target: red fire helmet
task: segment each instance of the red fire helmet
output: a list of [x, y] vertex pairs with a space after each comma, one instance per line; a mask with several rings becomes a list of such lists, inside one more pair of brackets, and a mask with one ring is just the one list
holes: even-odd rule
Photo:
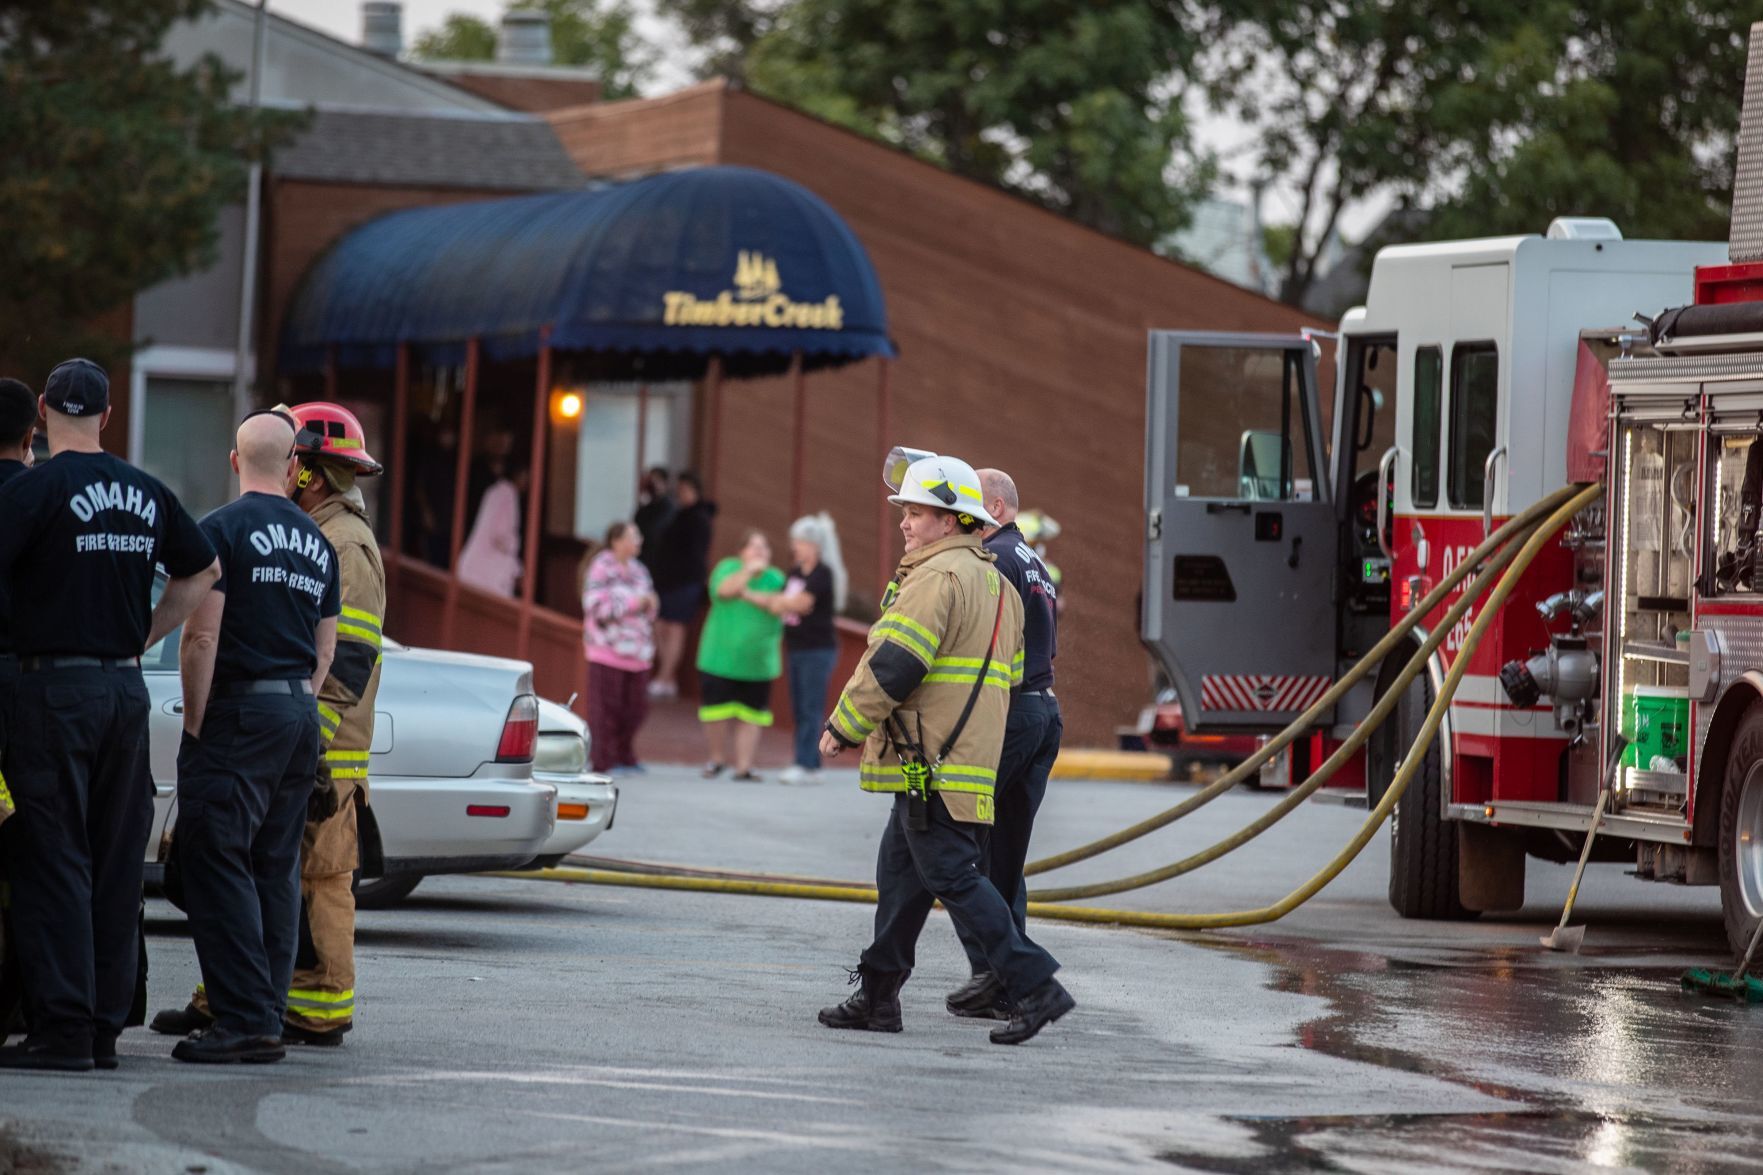
[[290, 410], [297, 424], [295, 450], [299, 455], [317, 457], [343, 465], [359, 476], [373, 476], [383, 472], [383, 467], [371, 457], [366, 448], [364, 430], [354, 414], [337, 404], [325, 402], [309, 402], [294, 406]]

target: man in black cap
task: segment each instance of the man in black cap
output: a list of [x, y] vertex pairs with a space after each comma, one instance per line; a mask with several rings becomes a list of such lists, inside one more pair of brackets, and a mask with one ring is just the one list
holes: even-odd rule
[[320, 720], [315, 697], [335, 654], [340, 606], [338, 556], [317, 526], [283, 491], [293, 477], [295, 429], [291, 414], [273, 410], [251, 414], [240, 426], [231, 460], [240, 482], [240, 497], [205, 517], [200, 525], [219, 553], [222, 576], [185, 625], [180, 648], [185, 732], [178, 758], [178, 838], [186, 904], [214, 1025], [177, 1043], [172, 1056], [188, 1062], [271, 1062], [283, 1058], [282, 1029], [298, 939], [301, 842], [319, 768]]
[[[0, 486], [29, 468], [38, 415], [37, 398], [27, 385], [16, 379], [0, 378]], [[22, 997], [16, 954], [11, 946], [10, 901], [0, 911], [0, 1044], [5, 1040], [19, 1011]], [[0, 751], [9, 737], [13, 693], [18, 667], [4, 610], [0, 608]], [[6, 823], [14, 808], [4, 775], [0, 773], [0, 880], [8, 875], [8, 841], [12, 833]]]
[[[139, 654], [183, 623], [220, 575], [214, 549], [169, 488], [102, 449], [99, 435], [109, 416], [108, 377], [89, 360], [71, 359], [54, 368], [41, 399], [51, 458], [0, 489], [0, 601], [8, 607], [20, 667], [14, 721], [32, 737], [11, 741], [0, 761], [15, 803], [14, 915], [31, 1031], [21, 1045], [0, 1049], [0, 1068], [82, 1070], [117, 1067], [116, 1040], [130, 1011], [135, 989], [143, 860], [152, 812], [147, 753], [148, 694], [140, 674]], [[151, 603], [156, 561], [171, 576], [157, 607]]]

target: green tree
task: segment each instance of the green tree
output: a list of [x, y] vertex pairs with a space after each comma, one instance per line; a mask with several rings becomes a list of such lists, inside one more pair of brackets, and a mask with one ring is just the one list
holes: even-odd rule
[[708, 66], [741, 76], [753, 90], [903, 148], [965, 176], [1006, 186], [1093, 227], [1147, 246], [1185, 223], [1189, 206], [1213, 178], [1210, 161], [1192, 151], [1181, 83], [1199, 43], [1184, 17], [1184, 6], [1167, 0], [1129, 0], [1077, 5], [1051, 0], [795, 0], [782, 4], [735, 0], [667, 0], [665, 6], [709, 54]]
[[[658, 54], [635, 27], [636, 12], [629, 0], [516, 0], [507, 7], [546, 12], [550, 17], [553, 60], [558, 65], [592, 67], [599, 73], [605, 97], [612, 99], [635, 97], [654, 69]], [[412, 55], [424, 60], [489, 60], [495, 57], [498, 31], [480, 18], [456, 13], [447, 17], [441, 28], [417, 38]]]
[[1318, 266], [1345, 212], [1352, 204], [1382, 190], [1414, 192], [1427, 186], [1439, 149], [1428, 113], [1438, 87], [1470, 71], [1480, 52], [1483, 23], [1497, 18], [1507, 0], [1229, 0], [1211, 12], [1213, 46], [1202, 68], [1213, 105], [1255, 127], [1258, 133], [1250, 178], [1271, 191], [1293, 194], [1292, 238], [1282, 251], [1280, 299], [1299, 305], [1318, 276]]
[[1731, 184], [1731, 159], [1748, 24], [1763, 16], [1761, 0], [1451, 0], [1222, 0], [1204, 70], [1213, 102], [1259, 130], [1253, 178], [1296, 197], [1297, 238], [1284, 266], [1281, 299], [1300, 304], [1317, 276], [1317, 262], [1347, 207], [1374, 194], [1394, 195], [1402, 208], [1430, 207], [1425, 233], [1440, 238], [1540, 231], [1556, 215], [1610, 215], [1632, 236], [1706, 237], [1723, 235]]
[[1630, 237], [1725, 239], [1732, 192], [1734, 152], [1750, 24], [1763, 18], [1762, 0], [1532, 0], [1519, 20], [1486, 41], [1472, 76], [1452, 80], [1438, 90], [1431, 112], [1444, 142], [1433, 171], [1449, 178], [1428, 230], [1438, 237], [1540, 231], [1557, 215], [1606, 215]]
[[440, 28], [423, 34], [417, 38], [411, 53], [418, 59], [438, 61], [471, 61], [490, 60], [494, 58], [497, 44], [497, 30], [487, 22], [470, 14], [452, 13], [445, 18]]
[[228, 100], [237, 77], [212, 56], [181, 70], [158, 51], [169, 27], [207, 12], [209, 0], [39, 0], [0, 5], [0, 252], [0, 321], [6, 324], [0, 349], [25, 371], [39, 377], [57, 360], [79, 351], [112, 361], [128, 350], [126, 342], [95, 331], [92, 323], [152, 284], [210, 266], [217, 256], [219, 211], [243, 198], [249, 163], [302, 120], [286, 112], [251, 112]]

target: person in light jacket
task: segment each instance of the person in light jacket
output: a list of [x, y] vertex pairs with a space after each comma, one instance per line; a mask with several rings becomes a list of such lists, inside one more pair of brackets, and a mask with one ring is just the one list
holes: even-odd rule
[[617, 521], [608, 528], [605, 547], [590, 562], [583, 591], [584, 643], [589, 669], [588, 697], [593, 767], [596, 772], [627, 773], [642, 771], [633, 742], [649, 712], [648, 683], [655, 652], [654, 623], [659, 604], [648, 570], [639, 559], [643, 543], [641, 531], [631, 522]]

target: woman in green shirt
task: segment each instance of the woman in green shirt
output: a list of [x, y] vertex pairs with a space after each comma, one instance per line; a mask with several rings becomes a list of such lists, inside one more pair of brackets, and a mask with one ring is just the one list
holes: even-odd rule
[[787, 582], [781, 570], [770, 566], [771, 548], [763, 532], [749, 531], [739, 555], [723, 559], [712, 570], [709, 580], [711, 604], [701, 635], [696, 664], [700, 679], [700, 717], [709, 747], [709, 760], [703, 773], [707, 779], [721, 774], [729, 760], [729, 730], [732, 722], [734, 780], [760, 781], [753, 767], [761, 729], [774, 723], [770, 703], [771, 683], [781, 675], [782, 618], [766, 608], [767, 601], [781, 592]]

